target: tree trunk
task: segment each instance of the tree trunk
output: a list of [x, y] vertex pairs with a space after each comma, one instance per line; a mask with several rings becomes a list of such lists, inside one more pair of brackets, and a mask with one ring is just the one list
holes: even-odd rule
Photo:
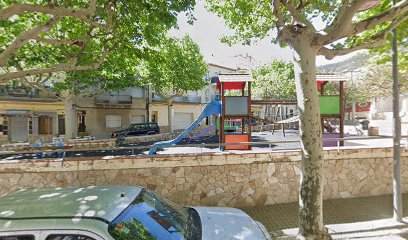
[[76, 112], [75, 103], [76, 105], [75, 99], [75, 95], [73, 94], [68, 94], [65, 98], [65, 103], [64, 101], [65, 109], [65, 143], [67, 144], [69, 143], [69, 139], [75, 138], [76, 136], [76, 129], [77, 123]]
[[310, 45], [307, 41], [298, 41], [295, 49], [297, 53], [294, 57], [295, 63], [295, 75], [297, 98], [299, 114], [299, 130], [302, 155], [302, 161], [300, 185], [299, 202], [300, 207], [299, 212], [299, 228], [298, 239], [331, 239], [323, 223], [323, 157], [322, 134], [318, 93], [316, 82], [316, 54], [317, 50]]
[[[397, 31], [395, 28], [392, 32], [393, 36], [392, 45], [392, 66], [393, 88], [393, 154], [394, 158], [393, 163], [393, 218], [398, 221], [402, 222], [403, 214], [402, 195], [401, 184], [401, 159], [400, 152], [401, 130], [401, 122], [399, 108], [400, 92], [398, 74], [398, 60], [397, 37]], [[395, 5], [395, 0], [393, 2]]]
[[170, 100], [167, 100], [168, 108], [168, 116], [169, 132], [172, 133], [173, 133], [174, 129], [173, 128], [173, 108], [172, 104], [173, 100], [172, 99], [168, 99]]

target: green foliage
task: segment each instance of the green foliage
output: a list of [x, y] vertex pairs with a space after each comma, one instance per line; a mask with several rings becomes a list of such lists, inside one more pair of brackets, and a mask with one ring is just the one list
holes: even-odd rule
[[[399, 67], [403, 69], [408, 69], [408, 52], [406, 51], [406, 47], [408, 44], [408, 21], [404, 21], [397, 29], [397, 42], [400, 49], [398, 55], [399, 59]], [[387, 63], [392, 61], [392, 55], [390, 54], [391, 50], [391, 46], [392, 36], [390, 35], [386, 38], [388, 39], [387, 43], [379, 47], [370, 50], [368, 54], [376, 55], [380, 55], [377, 58], [377, 63], [382, 64]], [[348, 39], [346, 42], [349, 45], [359, 43], [366, 41], [373, 35], [379, 33], [385, 27], [389, 25], [389, 23], [375, 27], [375, 28], [357, 36]], [[368, 11], [359, 14], [358, 19], [365, 19], [376, 14], [378, 14], [392, 6], [392, 0], [382, 0], [380, 4], [376, 7]], [[395, 2], [400, 2], [403, 0], [398, 0]]]
[[[224, 19], [227, 26], [235, 32], [232, 36], [224, 36], [223, 41], [231, 45], [237, 43], [241, 43], [247, 45], [265, 38], [272, 35], [272, 42], [277, 43], [276, 37], [272, 30], [277, 25], [277, 18], [272, 11], [271, 0], [207, 0], [207, 7], [210, 11], [215, 13]], [[340, 5], [342, 1], [324, 0], [309, 0], [307, 5], [302, 12], [305, 17], [312, 21], [319, 20], [327, 24], [333, 19], [333, 15]], [[291, 24], [291, 18], [290, 14], [286, 9], [282, 8], [283, 18], [285, 24]], [[295, 6], [304, 1], [294, 0]]]
[[[270, 37], [273, 43], [278, 43], [282, 46], [286, 46], [286, 42], [280, 42], [273, 30], [278, 24], [278, 19], [276, 15], [273, 11], [272, 1], [260, 0], [262, 1], [252, 0], [207, 0], [207, 8], [224, 19], [227, 26], [235, 32], [232, 35], [223, 37], [222, 40], [230, 45], [237, 43], [248, 44]], [[301, 0], [293, 0], [295, 8], [301, 9], [299, 15], [315, 26], [318, 31], [327, 29], [335, 18], [344, 1], [338, 0], [311, 0], [307, 1]], [[335, 49], [353, 46], [370, 40], [370, 38], [384, 30], [390, 23], [390, 22], [376, 26], [372, 29], [356, 35], [334, 42], [336, 43], [330, 45]], [[376, 7], [357, 14], [356, 20], [363, 20], [376, 15], [391, 7], [391, 0], [382, 0], [380, 4]], [[399, 46], [407, 46], [408, 27], [408, 22], [406, 21], [399, 26]], [[281, 5], [280, 9], [282, 16], [283, 26], [293, 25], [293, 17], [287, 8]], [[377, 49], [381, 52], [388, 52], [390, 48], [388, 43], [384, 46]], [[402, 62], [407, 62], [407, 55], [405, 50], [405, 54], [401, 53]], [[405, 0], [397, 0], [398, 3]], [[289, 1], [280, 1], [283, 2], [291, 2]], [[388, 59], [385, 55], [384, 59]]]
[[[358, 80], [354, 89], [352, 89], [353, 93], [350, 97], [352, 99], [356, 102], [365, 102], [369, 101], [372, 97], [384, 97], [392, 95], [392, 66], [389, 64], [377, 65], [375, 58], [368, 66], [368, 68], [364, 75]], [[408, 93], [408, 69], [399, 68], [399, 73], [400, 93]]]
[[156, 240], [156, 237], [149, 232], [148, 228], [144, 227], [141, 222], [136, 219], [132, 217], [130, 221], [126, 222], [120, 222], [114, 226], [112, 231], [111, 232], [112, 236], [117, 240]]
[[253, 84], [253, 95], [263, 98], [270, 98], [278, 100], [292, 100], [296, 99], [296, 95], [294, 73], [294, 67], [292, 63], [287, 63], [281, 60], [275, 60], [271, 63], [257, 68], [252, 71], [252, 75], [255, 81]]
[[[147, 51], [161, 44], [166, 38], [167, 31], [177, 25], [177, 14], [185, 10], [192, 20], [192, 11], [196, 0], [185, 0], [151, 1], [147, 0], [129, 1], [119, 0], [115, 1], [105, 0], [97, 0], [96, 15], [88, 17], [91, 21], [104, 24], [110, 21], [108, 12], [112, 12], [111, 30], [107, 30], [102, 27], [90, 25], [79, 19], [72, 17], [64, 17], [48, 31], [39, 36], [43, 38], [58, 40], [81, 40], [75, 44], [54, 44], [41, 42], [33, 40], [26, 43], [7, 62], [4, 72], [15, 71], [18, 66], [25, 69], [37, 69], [50, 67], [60, 64], [67, 63], [70, 58], [74, 57], [78, 59], [76, 65], [81, 66], [90, 65], [101, 60], [104, 51], [109, 50], [108, 54], [98, 69], [94, 71], [78, 71], [67, 73], [65, 80], [54, 84], [57, 90], [69, 89], [73, 86], [101, 87], [107, 89], [116, 89], [141, 84], [136, 77], [140, 74], [140, 65]], [[50, 20], [51, 15], [34, 12], [25, 12], [25, 13], [0, 21], [0, 54], [21, 34]], [[16, 1], [0, 0], [0, 9], [6, 8], [12, 3], [27, 3], [49, 7], [63, 7], [73, 9], [86, 9], [89, 5], [89, 0], [57, 0], [53, 1], [41, 0], [22, 0]]]
[[204, 79], [204, 77], [207, 72], [207, 65], [203, 57], [197, 44], [193, 42], [191, 38], [186, 36], [182, 39], [169, 38], [159, 50], [150, 52], [149, 58], [145, 63], [145, 70], [142, 76], [143, 82], [150, 83], [159, 94], [167, 98], [173, 96], [185, 94], [188, 91], [196, 91], [202, 89], [207, 83]]

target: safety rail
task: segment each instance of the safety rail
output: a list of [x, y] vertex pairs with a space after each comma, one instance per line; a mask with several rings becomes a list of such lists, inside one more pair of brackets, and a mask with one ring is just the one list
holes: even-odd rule
[[[34, 149], [29, 151], [1, 151], [0, 156], [5, 155], [29, 154], [42, 153], [51, 153], [62, 152], [64, 153], [62, 158], [64, 158], [67, 152], [86, 152], [90, 151], [94, 152], [101, 151], [111, 151], [128, 150], [132, 150], [132, 156], [134, 150], [148, 149], [153, 148], [163, 149], [164, 148], [196, 147], [201, 148], [201, 154], [204, 153], [202, 149], [206, 147], [216, 147], [236, 145], [249, 145], [254, 146], [265, 145], [269, 145], [269, 152], [273, 152], [272, 145], [282, 143], [299, 143], [301, 140], [286, 140], [284, 141], [275, 141], [253, 142], [227, 143], [209, 143], [193, 144], [173, 145], [161, 146], [159, 147], [151, 145], [143, 146], [118, 147], [106, 148], [101, 148], [97, 149], [93, 148], [75, 149], [54, 149], [38, 150]], [[340, 143], [341, 141], [362, 140], [390, 139], [394, 137], [386, 136], [377, 136], [375, 137], [359, 137], [337, 138], [323, 139], [323, 141], [337, 141], [337, 149], [339, 152], [341, 148]], [[405, 141], [404, 147], [408, 150], [408, 136], [402, 136], [400, 140]], [[279, 148], [279, 151], [286, 150], [298, 150], [291, 148]]]

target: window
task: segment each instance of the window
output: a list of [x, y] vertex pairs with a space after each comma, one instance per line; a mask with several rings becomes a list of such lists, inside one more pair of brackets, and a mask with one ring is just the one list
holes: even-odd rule
[[86, 132], [86, 113], [85, 111], [82, 111], [78, 112], [78, 132]]
[[149, 127], [155, 129], [153, 128], [158, 128], [158, 127], [157, 123], [151, 123], [150, 122]]
[[148, 124], [140, 124], [140, 129], [148, 129], [149, 128]]
[[[2, 124], [1, 126], [0, 124], [1, 128], [2, 135], [8, 135], [8, 118], [2, 118]], [[1, 120], [0, 122], [1, 124]]]
[[29, 118], [29, 134], [33, 134], [32, 122], [32, 118]]
[[138, 124], [134, 124], [136, 125], [133, 125], [129, 128], [132, 130], [139, 130], [140, 129], [140, 125]]
[[94, 240], [94, 239], [88, 236], [81, 235], [67, 234], [55, 234], [47, 236], [46, 240]]
[[120, 128], [122, 124], [121, 123], [121, 115], [106, 115], [106, 128]]
[[13, 236], [0, 236], [0, 240], [33, 240], [35, 239], [34, 235], [17, 235]]
[[200, 230], [199, 217], [189, 213], [187, 208], [181, 207], [167, 200], [160, 197], [152, 192], [143, 190], [126, 210], [119, 215], [109, 226], [108, 231], [116, 240], [133, 239], [171, 239], [176, 240], [197, 239], [197, 236], [201, 236]]

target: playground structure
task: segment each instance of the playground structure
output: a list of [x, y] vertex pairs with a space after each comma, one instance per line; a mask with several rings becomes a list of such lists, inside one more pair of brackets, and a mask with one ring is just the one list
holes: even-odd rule
[[[299, 119], [295, 112], [297, 111], [292, 107], [292, 110], [288, 111], [288, 106], [296, 106], [297, 110], [297, 102], [293, 100], [282, 100], [266, 99], [261, 100], [253, 100], [251, 105], [263, 106], [265, 110], [264, 114], [264, 118], [252, 116], [257, 122], [261, 122], [263, 124], [272, 124], [272, 134], [280, 128], [284, 137], [285, 137], [285, 132], [286, 126], [284, 125], [289, 125], [289, 128], [297, 128], [298, 123]], [[286, 111], [283, 110], [286, 108]], [[278, 129], [275, 127], [278, 126]]]
[[[317, 81], [317, 87], [320, 94], [319, 97], [320, 112], [321, 116], [322, 131], [322, 135], [323, 139], [338, 138], [344, 138], [344, 109], [345, 111], [344, 102], [344, 82], [348, 80], [347, 78], [341, 76], [335, 75], [317, 75], [316, 79]], [[337, 94], [332, 94], [328, 95], [325, 88], [329, 82], [337, 82], [338, 84]], [[337, 141], [324, 141], [322, 146], [328, 147], [337, 145]], [[334, 119], [339, 122], [339, 127], [338, 132], [334, 131], [337, 129], [330, 124], [330, 119]], [[340, 145], [343, 146], [345, 142], [339, 141]]]
[[[232, 142], [232, 145], [221, 146], [220, 150], [248, 150], [252, 147], [248, 144], [236, 144], [234, 143], [251, 142], [251, 83], [253, 80], [249, 74], [219, 74], [219, 78], [217, 82], [217, 88], [219, 92], [221, 101], [212, 101], [207, 104], [198, 118], [176, 138], [168, 141], [163, 141], [155, 143], [148, 153], [150, 155], [156, 154], [158, 148], [177, 144], [199, 125], [207, 116], [215, 115], [219, 117], [218, 121], [219, 121], [217, 132], [219, 133], [219, 142], [227, 144]], [[208, 132], [217, 128], [216, 126], [210, 126], [201, 133], [189, 139], [189, 141], [194, 140], [204, 135]], [[227, 127], [230, 122], [240, 122], [240, 127], [235, 127], [233, 132]], [[225, 96], [226, 91], [240, 91], [239, 96]]]
[[[252, 119], [251, 104], [251, 83], [253, 80], [249, 74], [219, 74], [217, 85], [220, 101], [213, 101], [209, 102], [200, 115], [193, 123], [176, 138], [168, 141], [163, 141], [155, 143], [149, 151], [149, 155], [156, 154], [158, 148], [177, 144], [199, 125], [206, 117], [213, 115], [217, 117], [215, 126], [210, 126], [201, 133], [190, 138], [189, 141], [197, 139], [214, 130], [218, 131], [220, 147], [221, 150], [251, 150], [251, 144], [244, 144], [252, 141], [251, 135], [252, 133], [251, 126]], [[335, 75], [317, 75], [317, 87], [320, 94], [319, 99], [322, 128], [322, 139], [339, 138], [344, 138], [344, 83], [347, 79], [343, 77]], [[284, 125], [300, 121], [297, 115], [283, 120], [281, 106], [287, 104], [294, 104], [293, 100], [286, 102], [279, 102], [280, 109], [279, 111], [280, 119], [274, 124], [280, 124], [284, 134]], [[326, 94], [325, 87], [330, 82], [339, 82], [337, 94]], [[324, 141], [324, 147], [336, 146], [337, 141]], [[330, 122], [331, 118], [339, 122], [339, 132]], [[343, 141], [340, 141], [340, 145], [343, 145]], [[276, 103], [278, 102], [270, 102], [267, 104]]]
[[[221, 97], [222, 107], [222, 112], [220, 116], [219, 133], [220, 143], [225, 143], [226, 145], [220, 149], [227, 150], [250, 150], [252, 145], [246, 144], [236, 144], [239, 143], [251, 142], [251, 122], [252, 118], [251, 107], [251, 83], [253, 80], [249, 74], [220, 74], [217, 84], [217, 89]], [[234, 132], [226, 131], [225, 127], [227, 122], [240, 122], [241, 128]], [[228, 143], [232, 143], [234, 145], [228, 145]], [[239, 94], [233, 94], [234, 92]]]

